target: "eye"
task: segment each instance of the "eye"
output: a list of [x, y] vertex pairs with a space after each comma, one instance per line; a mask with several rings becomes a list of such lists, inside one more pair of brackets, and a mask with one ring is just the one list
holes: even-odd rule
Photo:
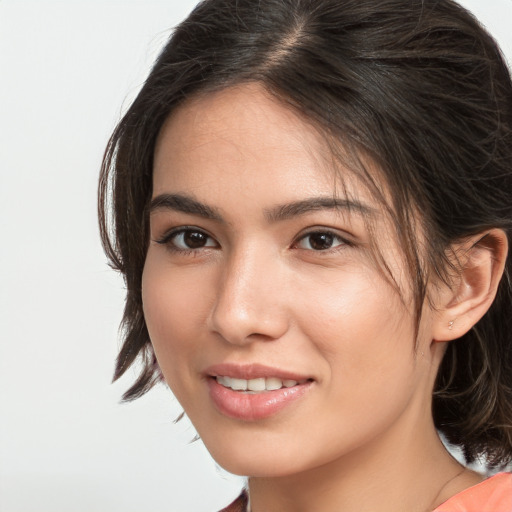
[[158, 243], [168, 245], [172, 249], [178, 251], [187, 251], [218, 246], [217, 242], [211, 237], [202, 231], [190, 228], [180, 228], [180, 229], [172, 231], [159, 240], [157, 240]]
[[324, 251], [338, 247], [347, 244], [347, 242], [337, 235], [328, 231], [318, 231], [307, 234], [298, 240], [296, 247], [303, 249], [317, 251]]

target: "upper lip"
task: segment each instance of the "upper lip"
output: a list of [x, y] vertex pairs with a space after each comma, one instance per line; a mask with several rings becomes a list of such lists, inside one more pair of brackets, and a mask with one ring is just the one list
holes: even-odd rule
[[281, 379], [282, 380], [293, 380], [298, 381], [311, 380], [310, 376], [290, 371], [259, 364], [242, 364], [222, 363], [208, 367], [205, 371], [206, 376], [212, 377], [223, 376], [229, 376], [229, 377], [249, 380], [251, 379], [272, 377]]

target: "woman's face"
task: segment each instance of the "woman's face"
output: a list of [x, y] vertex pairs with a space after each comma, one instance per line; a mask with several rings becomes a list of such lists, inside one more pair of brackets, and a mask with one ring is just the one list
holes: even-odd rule
[[[408, 275], [389, 223], [363, 186], [341, 169], [346, 188], [337, 185], [324, 143], [311, 126], [256, 85], [243, 85], [189, 101], [165, 123], [155, 151], [153, 199], [150, 220], [151, 237], [143, 277], [143, 304], [145, 317], [158, 362], [167, 381], [214, 458], [231, 472], [249, 475], [287, 475], [361, 455], [409, 435], [419, 435], [431, 425], [430, 399], [436, 368], [431, 363], [431, 329], [436, 316], [425, 307], [416, 353]], [[402, 293], [402, 297], [376, 264], [369, 251], [370, 237], [365, 220], [370, 218], [376, 243]]]

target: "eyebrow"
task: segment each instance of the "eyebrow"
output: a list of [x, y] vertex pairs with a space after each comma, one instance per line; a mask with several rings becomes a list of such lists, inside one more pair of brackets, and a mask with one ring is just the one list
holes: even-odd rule
[[290, 218], [307, 214], [314, 211], [325, 210], [330, 210], [354, 212], [360, 215], [367, 216], [372, 215], [376, 210], [358, 201], [338, 198], [330, 197], [316, 197], [277, 206], [271, 209], [265, 211], [266, 218], [271, 222], [286, 220]]
[[149, 213], [151, 214], [157, 210], [164, 209], [172, 210], [194, 215], [208, 219], [224, 222], [223, 218], [217, 209], [200, 202], [189, 196], [181, 194], [161, 194], [152, 199], [149, 206]]
[[[270, 222], [277, 222], [307, 214], [314, 211], [325, 210], [347, 211], [356, 213], [365, 216], [372, 215], [376, 210], [358, 201], [354, 200], [342, 199], [328, 196], [330, 197], [315, 197], [276, 206], [272, 208], [264, 210], [265, 219]], [[151, 200], [149, 207], [150, 214], [158, 210], [165, 209], [177, 211], [224, 223], [225, 221], [218, 209], [205, 204], [187, 195], [181, 194], [169, 194], [165, 193], [157, 196]]]

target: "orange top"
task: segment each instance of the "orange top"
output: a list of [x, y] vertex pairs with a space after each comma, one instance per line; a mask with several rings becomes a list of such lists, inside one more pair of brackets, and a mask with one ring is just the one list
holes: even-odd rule
[[452, 497], [435, 509], [433, 512], [512, 512], [512, 473], [499, 473], [489, 478], [474, 486], [468, 488]]
[[[435, 509], [433, 512], [512, 512], [512, 473], [499, 473], [487, 479], [476, 485], [466, 489], [452, 497]], [[248, 501], [247, 492], [244, 490], [237, 500], [220, 512], [248, 512]]]

